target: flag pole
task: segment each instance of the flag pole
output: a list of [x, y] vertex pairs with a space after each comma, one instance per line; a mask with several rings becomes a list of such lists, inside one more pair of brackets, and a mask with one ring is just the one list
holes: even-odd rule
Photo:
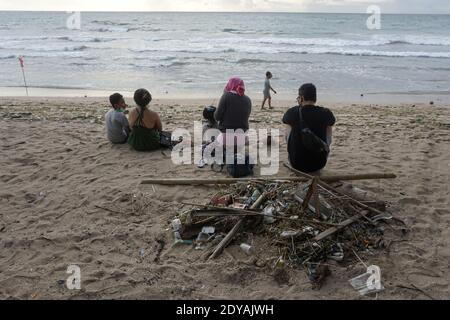
[[29, 96], [27, 82], [26, 83], [26, 78], [24, 68], [24, 62], [23, 57], [19, 57], [19, 61], [21, 66], [23, 77], [25, 87], [27, 96]]

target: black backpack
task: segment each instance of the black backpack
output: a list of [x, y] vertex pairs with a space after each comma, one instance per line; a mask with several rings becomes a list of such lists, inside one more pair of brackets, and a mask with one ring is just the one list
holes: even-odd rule
[[[228, 174], [234, 178], [240, 178], [249, 176], [253, 175], [253, 171], [254, 165], [250, 164], [250, 158], [247, 154], [245, 157], [245, 164], [242, 164], [242, 159], [243, 155], [235, 154], [234, 159], [234, 164], [230, 164], [226, 165]], [[241, 164], [238, 163], [241, 162]]]
[[330, 149], [327, 143], [320, 138], [310, 129], [306, 123], [303, 118], [302, 112], [302, 108], [300, 106], [299, 108], [300, 130], [301, 140], [306, 150], [314, 154], [324, 154], [328, 155], [330, 153]]

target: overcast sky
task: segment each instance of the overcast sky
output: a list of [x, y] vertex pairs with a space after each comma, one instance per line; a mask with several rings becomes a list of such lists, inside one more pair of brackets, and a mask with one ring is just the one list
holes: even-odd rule
[[270, 11], [307, 12], [356, 12], [365, 13], [368, 6], [372, 4], [379, 4], [383, 13], [445, 13], [450, 14], [450, 0], [37, 0], [0, 0], [0, 10], [73, 11]]

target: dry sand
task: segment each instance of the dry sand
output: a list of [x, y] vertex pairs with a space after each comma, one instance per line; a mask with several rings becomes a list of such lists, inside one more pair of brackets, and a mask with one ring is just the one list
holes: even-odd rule
[[[245, 264], [247, 259], [235, 245], [228, 249], [234, 257], [224, 254], [215, 262], [205, 263], [199, 260], [200, 253], [181, 246], [169, 252], [172, 236], [168, 228], [173, 217], [183, 209], [182, 201], [204, 203], [216, 191], [212, 187], [186, 187], [139, 186], [142, 177], [211, 177], [219, 175], [207, 169], [199, 169], [194, 166], [175, 166], [163, 152], [143, 153], [132, 152], [127, 145], [114, 146], [106, 141], [102, 118], [108, 107], [104, 99], [34, 98], [0, 98], [0, 182], [0, 298], [33, 299], [209, 299], [216, 298], [241, 299], [362, 299], [347, 281], [365, 271], [361, 264], [332, 267], [332, 275], [320, 290], [312, 290], [304, 270], [289, 270], [290, 280], [288, 284], [278, 284], [268, 269]], [[382, 299], [428, 299], [427, 295], [437, 299], [449, 299], [450, 233], [449, 161], [450, 157], [450, 110], [448, 106], [410, 105], [333, 105], [329, 106], [337, 116], [332, 155], [325, 173], [395, 172], [399, 176], [397, 180], [359, 182], [354, 184], [375, 193], [381, 198], [390, 202], [392, 212], [407, 223], [411, 231], [404, 235], [394, 231], [386, 237], [394, 240], [388, 251], [362, 256], [366, 263], [380, 265], [386, 290], [378, 296]], [[154, 101], [152, 108], [160, 113], [166, 128], [192, 127], [192, 120], [199, 119], [204, 101]], [[262, 112], [255, 106], [251, 125], [257, 127], [280, 126], [280, 120], [285, 108]], [[60, 283], [67, 278], [66, 269], [71, 264], [80, 265], [82, 274], [82, 291], [69, 291]], [[405, 289], [398, 286], [417, 287], [424, 291]], [[166, 243], [158, 260], [161, 240]], [[280, 168], [280, 175], [290, 175], [285, 168]], [[286, 159], [285, 144], [280, 157]]]

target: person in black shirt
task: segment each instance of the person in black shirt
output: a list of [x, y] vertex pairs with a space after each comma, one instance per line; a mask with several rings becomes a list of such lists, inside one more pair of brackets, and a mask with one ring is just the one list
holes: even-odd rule
[[326, 166], [328, 158], [328, 154], [324, 153], [319, 154], [315, 154], [307, 151], [301, 140], [300, 127], [300, 116], [299, 112], [302, 112], [302, 116], [304, 121], [311, 131], [330, 146], [332, 141], [332, 126], [335, 124], [336, 120], [332, 112], [326, 108], [316, 106], [317, 98], [317, 94], [316, 87], [312, 84], [305, 84], [300, 87], [298, 99], [299, 106], [294, 107], [289, 109], [285, 114], [282, 121], [286, 126], [286, 137], [288, 146], [289, 160], [291, 164], [294, 168], [303, 172], [309, 173], [318, 171], [322, 169]]

